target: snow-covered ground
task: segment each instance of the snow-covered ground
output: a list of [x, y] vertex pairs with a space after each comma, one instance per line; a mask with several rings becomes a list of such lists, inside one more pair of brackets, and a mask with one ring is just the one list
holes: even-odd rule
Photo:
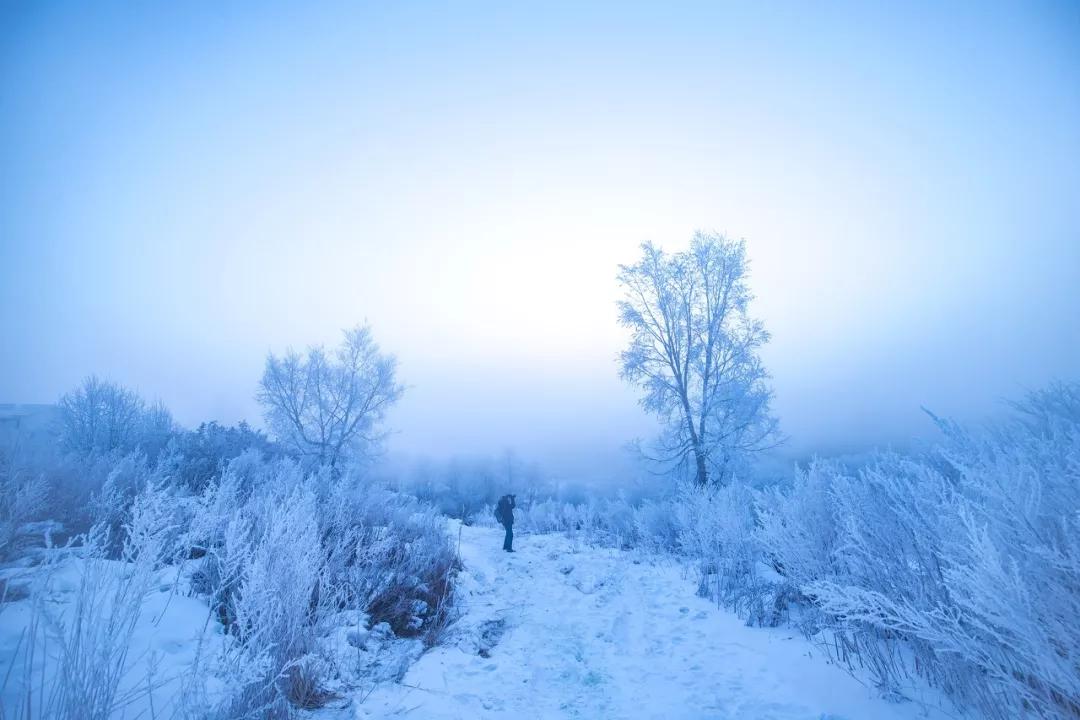
[[[106, 629], [106, 624], [115, 627], [134, 622], [123, 663], [125, 670], [119, 680], [114, 717], [179, 717], [183, 683], [200, 651], [206, 662], [218, 655], [223, 636], [219, 625], [212, 621], [206, 602], [187, 595], [184, 581], [177, 578], [177, 569], [172, 566], [154, 574], [136, 606], [141, 610], [133, 617], [110, 612], [121, 579], [132, 571], [130, 565], [117, 561], [95, 560], [90, 562], [71, 556], [60, 561], [44, 577], [29, 567], [8, 567], [0, 571], [0, 578], [8, 583], [9, 596], [0, 607], [0, 718], [39, 717], [46, 715], [59, 687], [55, 683], [73, 682], [74, 678], [62, 678], [58, 659], [62, 651], [54, 640], [60, 626], [80, 622], [75, 616], [80, 589], [88, 585], [94, 589], [84, 596], [93, 598], [80, 621], [94, 625], [82, 634], [85, 638], [103, 638], [124, 632]], [[25, 597], [34, 582], [46, 584], [39, 615], [34, 612], [33, 600]], [[112, 658], [101, 649], [90, 656], [90, 663], [104, 665]], [[84, 679], [105, 672], [102, 667], [85, 669]], [[28, 647], [30, 637], [36, 638], [36, 647], [31, 651]], [[39, 625], [31, 631], [36, 614]]]
[[384, 684], [347, 710], [358, 718], [653, 718], [817, 720], [944, 718], [948, 715], [914, 702], [891, 703], [831, 662], [822, 651], [790, 629], [748, 628], [734, 615], [695, 595], [695, 582], [672, 560], [644, 559], [628, 552], [577, 546], [561, 534], [517, 537], [515, 554], [504, 554], [500, 529], [467, 527], [460, 528], [463, 568], [458, 589], [464, 613], [443, 645], [423, 655], [398, 684]]
[[[368, 681], [359, 687], [339, 679], [331, 706], [309, 713], [312, 718], [359, 720], [379, 718], [665, 718], [773, 720], [901, 720], [950, 716], [916, 702], [891, 703], [829, 660], [826, 654], [793, 630], [748, 628], [734, 615], [697, 596], [694, 580], [676, 560], [582, 545], [560, 534], [519, 536], [515, 555], [501, 552], [501, 529], [454, 526], [464, 567], [459, 576], [458, 599], [461, 614], [441, 645], [422, 655], [397, 682], [400, 667], [417, 657], [419, 641], [371, 641], [380, 632], [342, 626], [340, 635], [364, 635], [374, 661], [343, 639], [339, 669], [352, 662], [367, 666]], [[219, 653], [224, 638], [203, 601], [188, 596], [174, 569], [160, 573], [145, 596], [134, 630], [120, 691], [133, 697], [115, 716], [174, 717], [183, 681], [201, 643], [207, 661]], [[30, 600], [6, 602], [0, 610], [0, 676], [8, 680], [0, 690], [0, 702], [11, 718], [25, 693], [24, 628], [29, 621]], [[69, 616], [82, 575], [94, 564], [64, 561], [49, 580], [46, 614], [57, 619]], [[98, 561], [109, 574], [125, 572], [122, 564]], [[142, 695], [138, 688], [150, 681], [154, 692]], [[15, 581], [16, 568], [8, 568], [4, 576]]]

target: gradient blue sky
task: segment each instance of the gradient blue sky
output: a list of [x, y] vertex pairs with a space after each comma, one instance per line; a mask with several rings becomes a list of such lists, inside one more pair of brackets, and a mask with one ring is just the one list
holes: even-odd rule
[[918, 406], [973, 419], [1027, 388], [1080, 373], [1080, 3], [1025, 3], [468, 4], [3, 2], [0, 19], [0, 401], [48, 402], [93, 371], [166, 401], [181, 421], [257, 419], [253, 392], [267, 351], [336, 341], [340, 328], [368, 319], [382, 345], [398, 354], [409, 393], [393, 415], [393, 451], [439, 455], [514, 449], [568, 472], [588, 472], [650, 426], [617, 376], [616, 264], [632, 260], [644, 239], [676, 249], [699, 227], [748, 239], [757, 311], [775, 336], [764, 357], [775, 377], [776, 406], [794, 452], [900, 441], [929, 432]]

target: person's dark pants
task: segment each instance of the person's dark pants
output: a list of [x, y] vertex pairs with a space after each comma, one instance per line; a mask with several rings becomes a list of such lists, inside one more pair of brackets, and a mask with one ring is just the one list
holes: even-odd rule
[[504, 551], [513, 551], [512, 544], [513, 540], [513, 536], [512, 525], [508, 524], [504, 525], [505, 529], [505, 536], [504, 543], [503, 547]]

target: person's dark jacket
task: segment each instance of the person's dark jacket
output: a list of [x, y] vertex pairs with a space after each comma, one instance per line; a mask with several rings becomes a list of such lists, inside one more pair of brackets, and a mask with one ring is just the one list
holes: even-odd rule
[[495, 514], [497, 520], [503, 525], [509, 527], [513, 525], [514, 521], [513, 510], [516, 506], [513, 496], [507, 495], [500, 498], [496, 507]]

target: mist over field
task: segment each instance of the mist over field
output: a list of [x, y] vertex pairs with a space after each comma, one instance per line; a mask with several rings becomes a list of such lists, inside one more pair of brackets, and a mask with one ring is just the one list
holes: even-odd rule
[[410, 391], [394, 411], [390, 451], [440, 457], [512, 450], [572, 473], [616, 460], [627, 437], [646, 436], [655, 428], [613, 370], [624, 339], [616, 322], [614, 265], [631, 261], [643, 241], [678, 247], [698, 228], [748, 239], [756, 311], [774, 337], [762, 354], [774, 379], [777, 412], [798, 456], [818, 447], [859, 450], [933, 434], [918, 407], [976, 420], [1008, 397], [1075, 374], [1080, 356], [1078, 202], [1077, 12], [1067, 4], [1025, 9], [902, 11], [857, 6], [772, 12], [724, 7], [563, 8], [552, 13], [480, 6], [455, 11], [338, 6], [250, 8], [241, 3], [227, 9], [15, 4], [4, 10], [0, 273], [5, 351], [0, 359], [0, 399], [50, 403], [89, 372], [116, 379], [166, 403], [182, 423], [261, 421], [252, 391], [266, 352], [335, 342], [341, 329], [366, 319], [399, 360]]
[[0, 720], [47, 718], [772, 718], [1080, 718], [1080, 32], [1080, 6], [1066, 2], [954, 5], [665, 3], [448, 4], [15, 2], [0, 6]]

